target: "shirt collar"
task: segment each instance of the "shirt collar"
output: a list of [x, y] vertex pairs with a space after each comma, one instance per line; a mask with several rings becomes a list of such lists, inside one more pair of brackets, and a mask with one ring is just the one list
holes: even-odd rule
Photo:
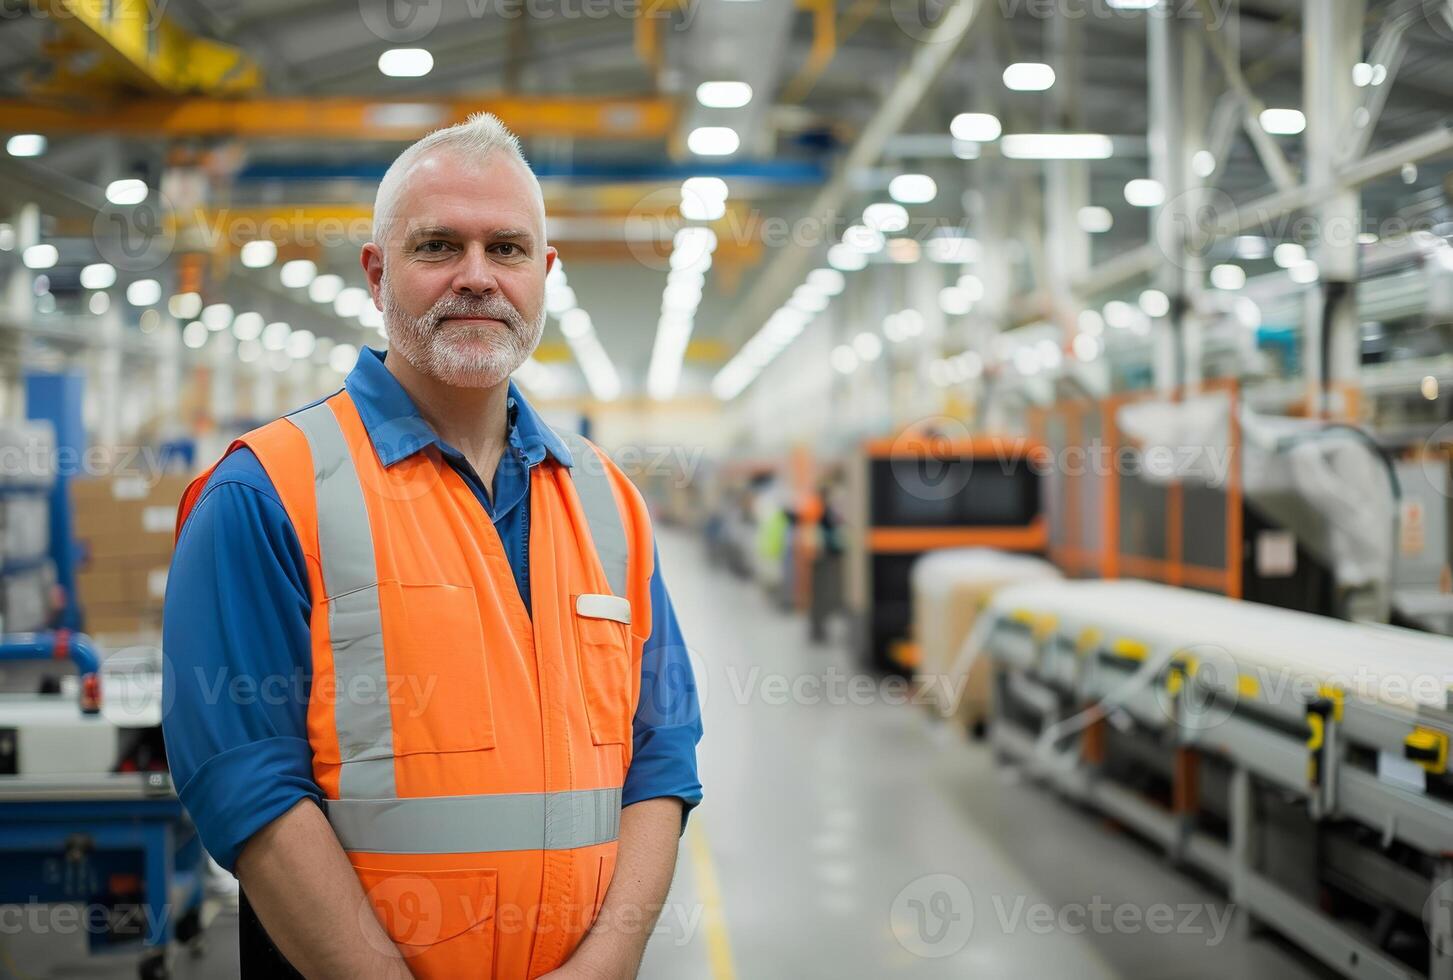
[[[384, 364], [385, 352], [365, 347], [344, 384], [355, 405], [380, 461], [387, 467], [431, 445], [451, 453], [456, 452], [441, 440], [419, 413], [410, 396]], [[571, 455], [561, 439], [539, 416], [511, 379], [508, 386], [509, 444], [523, 454], [527, 463], [532, 466], [542, 461], [547, 454], [566, 467], [573, 465]]]

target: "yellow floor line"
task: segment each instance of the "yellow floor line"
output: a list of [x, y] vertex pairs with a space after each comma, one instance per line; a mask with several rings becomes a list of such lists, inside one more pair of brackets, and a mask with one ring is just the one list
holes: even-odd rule
[[710, 965], [714, 980], [735, 980], [736, 974], [723, 912], [720, 892], [714, 864], [702, 822], [699, 815], [689, 823], [687, 837], [698, 899], [702, 903]]

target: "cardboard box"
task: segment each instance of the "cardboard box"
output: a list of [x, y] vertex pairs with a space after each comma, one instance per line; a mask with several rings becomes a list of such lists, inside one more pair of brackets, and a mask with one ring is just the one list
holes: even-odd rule
[[77, 596], [80, 602], [88, 606], [92, 604], [127, 604], [132, 602], [135, 594], [140, 592], [133, 586], [134, 574], [127, 568], [106, 568], [104, 569], [87, 569], [78, 572], [76, 578]]
[[102, 634], [125, 634], [152, 633], [159, 629], [161, 624], [161, 610], [140, 610], [131, 605], [83, 604], [84, 612], [84, 631], [93, 637]]

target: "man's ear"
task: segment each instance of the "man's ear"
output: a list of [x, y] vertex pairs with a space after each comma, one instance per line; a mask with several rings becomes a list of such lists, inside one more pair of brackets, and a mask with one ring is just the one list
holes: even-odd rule
[[360, 260], [372, 299], [379, 310], [384, 309], [381, 294], [381, 283], [383, 275], [383, 265], [384, 259], [382, 249], [377, 243], [370, 241], [363, 246], [361, 251]]

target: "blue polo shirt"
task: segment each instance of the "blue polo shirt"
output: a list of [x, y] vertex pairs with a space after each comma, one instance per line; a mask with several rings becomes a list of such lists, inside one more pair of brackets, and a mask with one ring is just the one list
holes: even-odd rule
[[[171, 774], [209, 852], [230, 871], [248, 838], [307, 796], [321, 802], [306, 730], [306, 708], [311, 681], [311, 598], [302, 549], [279, 496], [255, 454], [243, 447], [227, 456], [213, 472], [178, 539], [168, 579], [162, 640], [166, 661], [163, 728]], [[344, 383], [385, 467], [433, 445], [462, 476], [498, 532], [526, 609], [531, 608], [528, 565], [529, 485], [532, 469], [549, 456], [562, 465], [573, 465], [567, 448], [510, 383], [508, 443], [488, 492], [466, 459], [436, 435], [384, 363], [384, 353], [366, 348]], [[659, 796], [680, 798], [688, 811], [702, 799], [694, 751], [702, 731], [694, 681], [686, 647], [663, 580], [658, 555], [650, 585], [653, 622], [643, 655], [641, 695], [633, 725], [634, 754], [623, 785], [623, 806]]]

